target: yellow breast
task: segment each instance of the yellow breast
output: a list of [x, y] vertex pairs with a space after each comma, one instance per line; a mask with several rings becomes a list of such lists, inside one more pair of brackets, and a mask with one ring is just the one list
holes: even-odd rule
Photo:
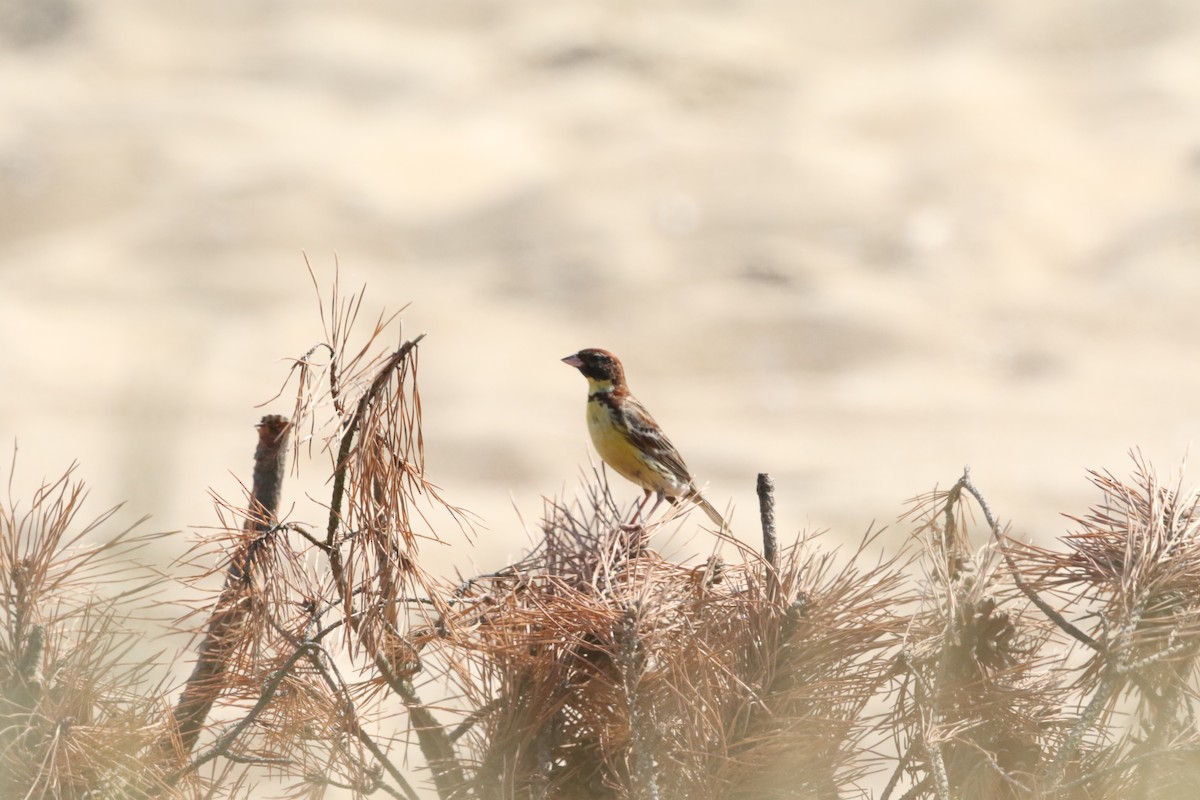
[[605, 463], [619, 474], [643, 488], [654, 491], [674, 489], [674, 481], [668, 481], [662, 473], [647, 462], [641, 453], [629, 440], [624, 426], [607, 403], [599, 399], [590, 399], [587, 404], [587, 423], [594, 447]]

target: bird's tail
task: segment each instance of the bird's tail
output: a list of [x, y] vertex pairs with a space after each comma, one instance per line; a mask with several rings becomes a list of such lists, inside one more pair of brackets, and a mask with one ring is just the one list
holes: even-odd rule
[[697, 490], [693, 489], [688, 498], [698, 505], [717, 526], [724, 530], [727, 526], [722, 516], [710, 502]]

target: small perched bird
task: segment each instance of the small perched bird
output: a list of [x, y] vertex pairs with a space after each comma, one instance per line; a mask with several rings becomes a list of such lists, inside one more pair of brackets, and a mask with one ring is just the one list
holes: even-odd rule
[[700, 506], [714, 523], [724, 528], [724, 519], [701, 494], [680, 454], [642, 404], [629, 392], [621, 362], [607, 350], [588, 348], [562, 359], [565, 363], [578, 369], [588, 381], [587, 423], [594, 446], [605, 463], [621, 475], [645, 490], [645, 497], [636, 510], [634, 520], [638, 519], [652, 492], [658, 496], [647, 517], [651, 516], [665, 498], [673, 504], [682, 498]]

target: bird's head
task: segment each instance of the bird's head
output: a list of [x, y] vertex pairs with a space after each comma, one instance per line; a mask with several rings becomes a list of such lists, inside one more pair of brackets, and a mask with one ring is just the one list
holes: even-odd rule
[[620, 361], [611, 353], [605, 350], [596, 348], [588, 348], [562, 359], [563, 362], [578, 369], [588, 379], [590, 391], [611, 391], [624, 387], [624, 372]]

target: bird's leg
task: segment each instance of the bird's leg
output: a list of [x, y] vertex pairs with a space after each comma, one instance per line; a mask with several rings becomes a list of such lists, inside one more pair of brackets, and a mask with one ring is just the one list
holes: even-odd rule
[[641, 513], [646, 504], [649, 500], [651, 495], [651, 490], [646, 489], [644, 498], [637, 506], [629, 522], [620, 526], [624, 531], [633, 531], [641, 529], [643, 526], [641, 522]]
[[656, 501], [649, 511], [646, 515], [647, 520], [648, 519], [653, 516], [654, 513], [661, 504], [664, 499], [670, 499], [673, 505], [675, 499], [666, 497], [662, 491], [658, 491]]

